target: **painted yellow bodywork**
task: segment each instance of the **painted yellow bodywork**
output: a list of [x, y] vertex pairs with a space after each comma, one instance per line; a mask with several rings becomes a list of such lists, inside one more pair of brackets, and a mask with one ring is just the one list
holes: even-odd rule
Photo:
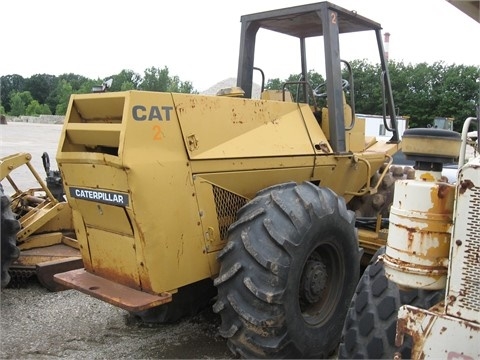
[[[11, 201], [10, 205], [20, 224], [20, 228], [16, 235], [16, 245], [20, 252], [19, 257], [12, 262], [10, 270], [24, 271], [33, 270], [42, 267], [48, 271], [44, 272], [36, 271], [38, 278], [43, 285], [53, 291], [57, 290], [50, 280], [53, 269], [60, 269], [67, 270], [60, 263], [76, 262], [74, 266], [81, 266], [81, 262], [78, 261], [80, 254], [78, 250], [79, 245], [75, 238], [69, 237], [73, 231], [72, 211], [67, 202], [58, 202], [31, 163], [32, 156], [28, 153], [15, 153], [0, 159], [0, 180], [7, 180], [15, 192], [9, 196]], [[26, 166], [38, 183], [38, 188], [20, 189], [14, 178], [13, 174], [18, 168], [22, 168]]]
[[[348, 150], [344, 153], [333, 153], [327, 136], [307, 104], [269, 100], [254, 100], [237, 97], [130, 91], [115, 93], [72, 95], [57, 152], [57, 162], [61, 171], [69, 203], [72, 208], [76, 233], [86, 270], [94, 274], [148, 293], [175, 292], [179, 287], [217, 275], [219, 268], [215, 255], [226, 244], [226, 229], [235, 219], [235, 212], [262, 188], [289, 181], [312, 181], [331, 188], [348, 200], [365, 188], [371, 175], [399, 148], [399, 144], [388, 144], [365, 138], [364, 123], [358, 119], [354, 128], [346, 133]], [[129, 194], [129, 202], [125, 207], [72, 197], [69, 191], [70, 186]]]

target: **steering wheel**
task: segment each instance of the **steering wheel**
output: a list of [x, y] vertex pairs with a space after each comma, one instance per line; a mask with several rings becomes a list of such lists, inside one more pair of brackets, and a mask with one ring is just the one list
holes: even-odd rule
[[[326, 87], [327, 82], [323, 82], [313, 89], [313, 92], [315, 96], [320, 98], [324, 98], [327, 96]], [[349, 82], [345, 79], [342, 79], [342, 90], [346, 90], [349, 86]], [[319, 91], [322, 90], [323, 92]]]

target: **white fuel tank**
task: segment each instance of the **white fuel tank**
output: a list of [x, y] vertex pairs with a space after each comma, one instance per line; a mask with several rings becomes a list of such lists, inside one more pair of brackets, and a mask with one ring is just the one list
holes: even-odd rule
[[448, 259], [453, 220], [452, 221], [455, 191], [455, 186], [441, 182], [424, 182], [413, 180], [402, 180], [396, 182], [394, 199], [390, 212], [390, 221], [388, 239], [388, 244], [384, 258], [386, 276], [400, 286], [411, 288], [434, 289], [441, 289], [445, 287], [448, 264]]

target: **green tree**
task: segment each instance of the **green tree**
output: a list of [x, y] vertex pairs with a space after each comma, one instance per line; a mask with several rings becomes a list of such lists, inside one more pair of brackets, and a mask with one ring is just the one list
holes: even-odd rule
[[[412, 65], [406, 65], [401, 62], [389, 61], [388, 67], [392, 85], [392, 91], [397, 114], [402, 115], [407, 115], [409, 110], [406, 108], [408, 104], [408, 99], [410, 95], [410, 90], [409, 85], [412, 74]], [[381, 101], [381, 94], [378, 94], [378, 99], [375, 101]], [[371, 114], [377, 114], [375, 113], [368, 113]]]
[[25, 105], [26, 107], [31, 101], [35, 100], [34, 99], [29, 91], [22, 91], [24, 92], [19, 92], [18, 94], [21, 98], [23, 102]]
[[169, 71], [167, 67], [163, 69], [152, 67], [144, 70], [144, 76], [143, 80], [139, 86], [141, 90], [152, 91], [168, 91], [169, 83]]
[[[474, 115], [479, 93], [477, 80], [480, 76], [479, 66], [447, 65], [442, 62], [431, 64], [425, 63], [414, 65], [401, 62], [389, 61], [388, 65], [394, 99], [397, 113], [410, 117], [410, 126], [427, 126], [436, 116], [456, 118], [454, 129], [460, 131], [464, 118]], [[17, 74], [2, 76], [0, 80], [0, 104], [7, 114], [48, 113], [47, 109], [39, 110], [38, 106], [47, 105], [52, 113], [64, 114], [68, 105], [70, 95], [74, 93], [90, 93], [93, 86], [102, 84], [102, 79], [89, 79], [80, 75], [69, 73], [56, 76], [45, 74], [38, 74], [26, 79]], [[181, 80], [179, 76], [172, 76], [166, 66], [162, 68], [151, 67], [146, 69], [143, 77], [131, 70], [124, 70], [105, 79], [113, 78], [113, 83], [109, 91], [141, 90], [171, 92], [196, 93], [191, 82]], [[372, 64], [364, 60], [354, 60], [350, 62], [354, 76], [354, 89], [356, 112], [368, 114], [382, 114], [382, 92], [380, 66]], [[298, 74], [291, 74], [287, 79], [281, 80], [277, 78], [267, 80], [264, 88], [281, 90], [285, 82], [296, 82], [300, 80]], [[303, 86], [292, 84], [287, 87], [295, 99], [304, 101]], [[308, 79], [313, 88], [325, 81], [322, 76], [313, 70], [309, 70]], [[345, 67], [341, 72], [344, 79], [349, 78]], [[32, 104], [32, 100], [37, 100], [38, 104]], [[318, 99], [318, 105], [325, 105]]]
[[41, 104], [36, 100], [32, 100], [28, 105], [25, 110], [25, 114], [28, 115], [34, 115], [32, 116], [39, 115], [51, 115], [51, 112], [49, 108], [46, 104]]
[[21, 76], [17, 74], [11, 74], [13, 75], [8, 75], [0, 77], [0, 103], [5, 109], [6, 113], [10, 113], [11, 108], [10, 107], [10, 100], [13, 92], [20, 92], [24, 91], [25, 87], [25, 79]]
[[82, 94], [84, 94], [91, 93], [93, 88], [98, 85], [102, 84], [103, 80], [99, 79], [94, 80], [90, 79], [87, 79], [87, 80], [83, 82], [78, 90], [73, 93]]
[[414, 67], [410, 65], [408, 66], [407, 70], [410, 75], [407, 85], [408, 92], [405, 100], [401, 103], [403, 109], [410, 115], [410, 126], [415, 127], [424, 127], [431, 123], [434, 115], [433, 113], [436, 106], [433, 102], [432, 92], [433, 88], [440, 80], [437, 73], [433, 71], [431, 67], [426, 63], [421, 63]]
[[275, 79], [268, 79], [265, 85], [265, 89], [274, 90], [281, 90], [284, 82], [278, 78], [273, 78]]
[[46, 103], [49, 107], [52, 113], [56, 112], [56, 109], [62, 95], [59, 91], [61, 91], [64, 87], [57, 85], [64, 81], [69, 83], [71, 87], [73, 92], [79, 92], [85, 82], [89, 81], [89, 79], [83, 76], [71, 73], [67, 73], [60, 75], [57, 79], [57, 84], [55, 88], [50, 92], [46, 100]]
[[63, 80], [64, 80], [71, 85], [73, 91], [75, 92], [79, 90], [85, 82], [89, 80], [89, 79], [83, 76], [71, 73], [66, 73], [59, 76], [58, 79], [59, 82]]
[[475, 105], [480, 101], [479, 94], [479, 90], [477, 80], [480, 76], [479, 68], [473, 66], [455, 65], [448, 65], [442, 64], [441, 70], [441, 79], [432, 91], [432, 96], [434, 100], [435, 107], [433, 110], [435, 111], [434, 115], [442, 117], [451, 117], [455, 119], [454, 124], [454, 129], [460, 132], [463, 125], [463, 122], [467, 117], [475, 115]]
[[135, 90], [135, 86], [132, 82], [126, 81], [124, 82], [123, 82], [121, 86], [120, 91]]
[[29, 91], [34, 99], [37, 100], [41, 104], [47, 103], [47, 99], [50, 93], [56, 88], [58, 81], [57, 77], [53, 75], [43, 74], [36, 74], [27, 79], [25, 83], [25, 90]]
[[[401, 62], [390, 61], [388, 66], [396, 112], [401, 115], [410, 117], [409, 126], [414, 127], [424, 127], [432, 124], [433, 119], [438, 116], [445, 117], [453, 117], [458, 120], [454, 125], [455, 130], [460, 131], [464, 119], [475, 114], [475, 105], [478, 101], [478, 86], [475, 81], [479, 76], [479, 68], [474, 66], [454, 65], [445, 65], [442, 61], [431, 64], [423, 63], [414, 65]], [[382, 115], [382, 92], [380, 66], [371, 64], [364, 60], [353, 60], [351, 64], [354, 76], [354, 86], [356, 113]]]
[[[373, 65], [365, 60], [354, 60], [350, 62], [353, 75], [353, 83], [355, 103], [355, 109], [356, 113], [371, 114], [382, 114], [382, 84], [380, 67], [377, 65]], [[342, 69], [342, 78], [348, 80], [349, 77], [346, 69]]]
[[[285, 87], [286, 90], [290, 91], [294, 100], [304, 101], [305, 97], [303, 93], [303, 87], [301, 81], [304, 81], [299, 74], [291, 74], [288, 78], [283, 80], [278, 79], [280, 78], [268, 79], [265, 86], [266, 89], [275, 90], [281, 90]], [[324, 82], [322, 75], [318, 73], [313, 70], [310, 70], [307, 75], [310, 89], [307, 89], [310, 98], [311, 97], [313, 89]], [[284, 85], [288, 83], [288, 85]]]
[[25, 104], [22, 98], [18, 92], [13, 92], [9, 102], [10, 106], [10, 112], [9, 114], [13, 116], [20, 116], [25, 114], [26, 105]]
[[71, 84], [65, 80], [61, 80], [58, 85], [57, 91], [58, 95], [58, 102], [55, 110], [55, 114], [58, 115], [65, 115], [69, 103], [70, 97], [73, 92], [73, 90]]
[[438, 116], [443, 117], [453, 117], [458, 121], [454, 123], [454, 130], [461, 131], [464, 119], [475, 114], [475, 106], [478, 102], [478, 88], [475, 82], [479, 75], [479, 68], [474, 66], [454, 65], [447, 65], [441, 61], [433, 64], [422, 63], [415, 66], [411, 64], [405, 65], [401, 63], [389, 64], [389, 70], [391, 75], [394, 98], [401, 114], [409, 116], [410, 120], [409, 125], [413, 127], [423, 127], [431, 125], [434, 118]]
[[45, 104], [41, 104], [39, 109], [38, 110], [38, 114], [41, 115], [52, 115], [52, 111], [51, 113], [49, 106]]
[[191, 83], [187, 81], [188, 82], [182, 82], [178, 76], [170, 76], [168, 67], [165, 66], [163, 69], [152, 67], [145, 70], [144, 75], [143, 81], [138, 86], [140, 90], [152, 91], [169, 92], [176, 92], [191, 93], [194, 91]]
[[24, 91], [20, 92], [12, 91], [11, 93], [10, 100], [9, 105], [10, 103], [10, 115], [15, 116], [20, 116], [26, 114], [26, 109], [27, 105], [31, 103], [34, 100], [32, 96], [29, 91]]
[[[299, 82], [304, 81], [308, 81], [311, 85], [312, 91], [315, 86], [310, 82], [310, 78], [311, 70], [310, 70], [308, 75], [307, 75], [309, 79], [304, 79], [298, 74], [292, 74], [283, 82], [286, 83], [292, 83], [284, 87], [288, 90], [289, 90], [293, 97], [294, 101], [306, 102], [305, 101], [305, 97], [302, 84]], [[309, 94], [311, 89], [307, 89], [307, 94]], [[282, 86], [283, 88], [283, 83]]]
[[108, 77], [106, 79], [113, 79], [112, 85], [109, 91], [113, 92], [116, 91], [132, 90], [137, 89], [141, 82], [142, 78], [140, 74], [136, 73], [132, 70], [123, 69], [119, 74]]
[[177, 87], [172, 90], [171, 91], [183, 93], [198, 94], [198, 91], [195, 90], [192, 83], [188, 81], [181, 81], [178, 79]]

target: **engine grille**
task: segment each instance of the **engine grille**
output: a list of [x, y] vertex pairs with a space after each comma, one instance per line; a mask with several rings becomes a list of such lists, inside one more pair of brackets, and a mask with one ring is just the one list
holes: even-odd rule
[[242, 197], [223, 189], [213, 185], [213, 192], [215, 201], [217, 217], [219, 226], [220, 240], [226, 240], [229, 226], [236, 220], [236, 214], [239, 209], [247, 203], [247, 199]]
[[461, 275], [461, 282], [463, 285], [463, 290], [458, 297], [460, 307], [470, 310], [475, 310], [478, 312], [480, 308], [480, 216], [480, 189], [474, 188], [472, 192], [467, 220], [467, 228], [466, 239], [469, 239], [465, 242], [464, 259]]
[[447, 292], [447, 313], [452, 316], [478, 322], [480, 310], [480, 166], [480, 158], [472, 160], [461, 169], [457, 191], [454, 225], [454, 229], [451, 247], [449, 270], [449, 276]]

